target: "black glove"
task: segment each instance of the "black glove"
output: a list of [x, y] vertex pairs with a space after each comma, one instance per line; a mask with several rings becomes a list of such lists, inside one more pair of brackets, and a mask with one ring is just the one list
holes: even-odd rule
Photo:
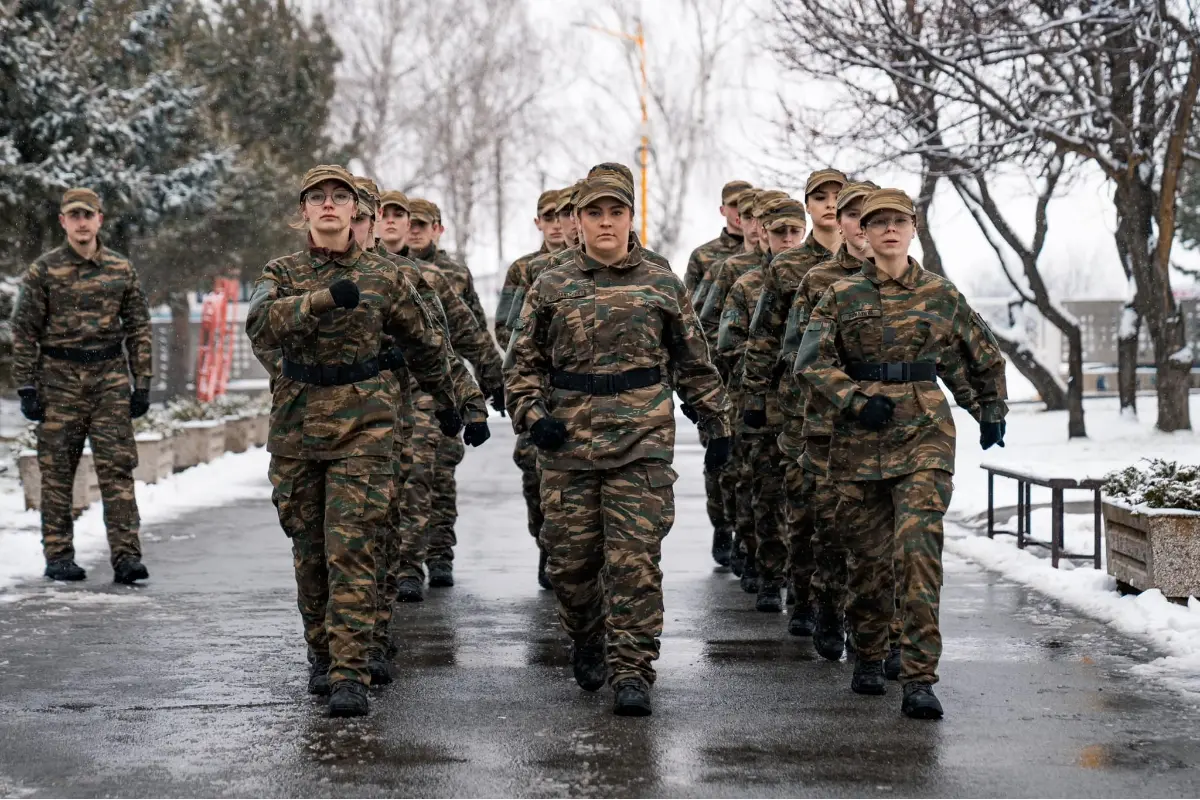
[[743, 423], [749, 427], [757, 429], [765, 427], [767, 423], [767, 416], [765, 410], [748, 409], [743, 414]]
[[390, 371], [405, 364], [405, 360], [403, 352], [399, 347], [393, 347], [380, 354], [379, 358], [379, 367], [381, 371]]
[[505, 399], [504, 388], [502, 385], [496, 387], [489, 396], [494, 409], [503, 417], [505, 416]]
[[1003, 420], [999, 422], [980, 422], [980, 445], [985, 451], [994, 445], [1005, 446], [1004, 439], [1006, 428], [1006, 424]]
[[466, 423], [463, 435], [463, 440], [465, 444], [473, 447], [477, 447], [481, 445], [489, 439], [491, 435], [489, 427], [486, 421]]
[[883, 395], [872, 395], [868, 399], [863, 409], [858, 415], [859, 422], [869, 431], [880, 431], [891, 421], [895, 407], [894, 401]]
[[567, 441], [568, 431], [565, 424], [551, 417], [546, 417], [534, 423], [530, 430], [530, 436], [533, 442], [538, 448], [550, 451], [558, 450]]
[[130, 401], [130, 412], [131, 418], [137, 419], [145, 415], [148, 411], [150, 407], [149, 391], [144, 389], [134, 389], [131, 394]]
[[442, 435], [449, 437], [455, 437], [463, 427], [462, 417], [456, 409], [438, 409], [434, 415], [438, 422]]
[[693, 424], [698, 423], [699, 415], [695, 408], [686, 402], [681, 402], [680, 409], [685, 417], [689, 419]]
[[329, 288], [330, 293], [336, 306], [345, 309], [353, 309], [359, 304], [360, 294], [359, 288], [353, 281], [343, 278], [333, 283]]
[[32, 386], [27, 386], [19, 389], [20, 404], [23, 415], [29, 420], [39, 422], [44, 419], [45, 406], [39, 400], [37, 389]]
[[718, 472], [725, 466], [729, 459], [731, 452], [732, 441], [729, 436], [711, 439], [706, 448], [704, 461], [706, 470], [710, 472]]

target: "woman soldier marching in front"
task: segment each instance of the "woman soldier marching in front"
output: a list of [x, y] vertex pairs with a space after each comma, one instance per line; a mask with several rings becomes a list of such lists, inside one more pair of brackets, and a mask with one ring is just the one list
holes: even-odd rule
[[912, 718], [939, 719], [944, 712], [932, 690], [942, 647], [938, 617], [942, 573], [943, 517], [951, 498], [956, 434], [950, 408], [936, 381], [939, 377], [980, 424], [983, 449], [1003, 442], [1006, 407], [1005, 362], [993, 336], [952, 283], [925, 270], [907, 254], [917, 226], [912, 200], [899, 189], [881, 189], [866, 196], [860, 216], [873, 254], [856, 274], [834, 283], [811, 314], [794, 366], [834, 406], [829, 457], [829, 478], [840, 494], [837, 513], [849, 553], [848, 614], [857, 657], [851, 688], [862, 695], [886, 693], [882, 663], [887, 653], [893, 593], [892, 568], [894, 536], [901, 539], [904, 575], [896, 577], [903, 590], [901, 653], [902, 711]]
[[669, 269], [649, 261], [639, 244], [630, 244], [634, 210], [632, 181], [616, 170], [597, 170], [579, 186], [576, 207], [582, 242], [572, 261], [542, 273], [529, 290], [514, 329], [506, 361], [507, 404], [517, 433], [528, 432], [538, 449], [544, 522], [539, 539], [548, 556], [547, 573], [558, 600], [561, 623], [572, 639], [574, 676], [583, 689], [594, 692], [608, 681], [615, 691], [615, 714], [643, 716], [651, 713], [649, 695], [663, 622], [661, 543], [674, 521], [674, 420], [671, 379], [698, 415], [699, 425], [710, 436], [705, 467], [718, 470], [729, 457], [730, 433], [726, 396], [680, 279]]

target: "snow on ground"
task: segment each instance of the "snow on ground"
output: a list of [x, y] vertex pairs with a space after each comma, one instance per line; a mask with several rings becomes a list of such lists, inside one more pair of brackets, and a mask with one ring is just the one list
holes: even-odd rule
[[[1008, 417], [1006, 447], [983, 452], [978, 445], [978, 426], [965, 412], [954, 410], [959, 434], [954, 495], [947, 519], [945, 548], [950, 552], [967, 558], [1155, 647], [1163, 656], [1137, 670], [1182, 690], [1200, 693], [1200, 601], [1192, 597], [1186, 606], [1170, 602], [1156, 589], [1133, 597], [1118, 594], [1115, 581], [1106, 571], [1093, 569], [1090, 561], [1061, 562], [1062, 569], [1053, 569], [1043, 548], [1017, 549], [1014, 536], [986, 537], [987, 477], [980, 461], [1061, 473], [1071, 477], [1098, 477], [1148, 457], [1192, 463], [1200, 461], [1199, 438], [1192, 431], [1167, 434], [1155, 430], [1156, 406], [1154, 397], [1141, 397], [1138, 418], [1120, 414], [1117, 398], [1097, 398], [1084, 402], [1088, 440], [1067, 440], [1067, 412], [1039, 412], [1037, 406], [1016, 405]], [[1065, 515], [1064, 538], [1067, 550], [1084, 554], [1092, 550], [1091, 492], [1067, 492], [1065, 501], [1086, 501], [1088, 513]], [[1050, 511], [1035, 506], [1050, 502], [1050, 490], [1033, 487], [1033, 536], [1048, 542], [1050, 534]], [[996, 506], [1016, 506], [1016, 483], [996, 478]], [[996, 515], [997, 526], [1015, 530], [1015, 515], [1011, 511]], [[1195, 426], [1200, 424], [1200, 395], [1192, 395], [1190, 408]]]
[[[257, 448], [242, 454], [227, 454], [211, 463], [195, 466], [152, 485], [137, 482], [136, 489], [144, 541], [156, 540], [154, 526], [187, 513], [233, 502], [242, 499], [269, 495], [271, 487], [267, 477], [269, 456], [263, 448]], [[0, 475], [0, 521], [0, 599], [5, 589], [19, 582], [36, 578], [42, 574], [44, 563], [41, 547], [39, 511], [24, 511], [24, 500], [15, 467]], [[109, 553], [100, 503], [94, 503], [75, 520], [74, 539], [78, 563], [86, 569], [107, 561]]]

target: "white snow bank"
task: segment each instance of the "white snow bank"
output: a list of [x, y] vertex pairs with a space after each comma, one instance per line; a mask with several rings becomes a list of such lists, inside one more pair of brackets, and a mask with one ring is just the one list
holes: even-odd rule
[[[241, 454], [227, 454], [211, 463], [195, 466], [152, 485], [137, 483], [136, 492], [142, 523], [143, 541], [155, 540], [153, 526], [193, 511], [224, 505], [243, 499], [269, 496], [271, 490], [267, 475], [270, 456], [263, 448], [257, 448]], [[40, 537], [40, 512], [24, 510], [21, 488], [15, 477], [6, 475], [0, 486], [0, 579], [0, 591], [17, 583], [41, 576], [44, 566]], [[107, 560], [109, 553], [100, 503], [94, 503], [74, 523], [74, 540], [77, 562], [86, 567]]]

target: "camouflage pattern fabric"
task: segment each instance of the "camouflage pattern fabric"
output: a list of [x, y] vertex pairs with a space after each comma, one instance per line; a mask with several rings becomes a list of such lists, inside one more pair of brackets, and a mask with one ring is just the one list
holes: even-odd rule
[[[761, 445], [761, 436], [735, 433], [734, 444], [729, 461], [720, 474], [722, 482], [728, 481], [728, 485], [722, 485], [723, 497], [732, 497], [734, 502], [732, 518], [734, 535], [734, 545], [746, 554], [747, 563], [754, 564], [758, 547], [753, 502], [755, 452]], [[729, 515], [728, 507], [724, 512]]]
[[[794, 365], [835, 410], [829, 473], [834, 480], [871, 481], [899, 477], [917, 470], [934, 469], [954, 472], [955, 430], [949, 404], [936, 382], [871, 382], [860, 385], [846, 374], [844, 366], [855, 362], [934, 362], [938, 375], [952, 391], [958, 403], [980, 421], [1002, 421], [1006, 414], [1005, 361], [993, 336], [952, 283], [925, 270], [911, 257], [908, 268], [897, 281], [876, 268], [871, 259], [864, 263], [860, 273], [833, 284], [813, 311]], [[852, 418], [872, 394], [884, 394], [896, 404], [892, 422], [879, 432], [867, 431]]]
[[427, 561], [454, 561], [454, 549], [457, 544], [455, 526], [458, 515], [455, 470], [465, 457], [465, 446], [460, 437], [440, 436], [434, 458], [433, 485], [427, 555]]
[[712, 346], [716, 347], [722, 313], [725, 307], [726, 297], [738, 279], [751, 270], [761, 267], [768, 258], [763, 251], [756, 250], [751, 252], [744, 252], [728, 257], [714, 268], [713, 279], [698, 314], [702, 326]]
[[[378, 356], [386, 333], [393, 336], [404, 350], [407, 365], [415, 380], [437, 399], [438, 407], [453, 408], [456, 404], [450, 381], [450, 350], [441, 329], [428, 315], [411, 284], [401, 278], [393, 263], [352, 243], [345, 253], [333, 253], [315, 248], [269, 262], [255, 286], [246, 325], [252, 343], [265, 350], [280, 348], [288, 359], [310, 365], [350, 365]], [[274, 382], [268, 452], [288, 458], [331, 460], [357, 456], [389, 457], [392, 453], [396, 409], [388, 384], [391, 378], [380, 374], [350, 385], [318, 386], [302, 383], [280, 375]], [[333, 308], [328, 286], [342, 278], [353, 280], [360, 290], [360, 304], [354, 309]]]
[[[808, 546], [814, 570], [811, 579], [811, 592], [814, 600], [820, 604], [841, 611], [846, 604], [847, 568], [847, 554], [843, 529], [844, 523], [837, 515], [837, 487], [821, 473], [816, 473], [801, 464], [805, 479], [811, 481], [811, 489], [807, 494], [808, 515], [811, 522], [812, 535]], [[792, 560], [796, 563], [801, 563], [805, 556], [803, 543], [797, 542], [798, 555]]]
[[416, 261], [424, 261], [437, 266], [446, 276], [456, 293], [472, 312], [478, 326], [486, 332], [488, 323], [486, 315], [474, 286], [473, 277], [468, 267], [450, 256], [446, 251], [431, 245], [420, 251], [407, 251], [403, 254]]
[[546, 515], [539, 541], [548, 556], [546, 572], [557, 598], [561, 623], [574, 643], [605, 642], [610, 686], [629, 678], [638, 678], [652, 685], [656, 675], [651, 663], [658, 658], [663, 622], [661, 543], [673, 525], [675, 515], [673, 485], [678, 476], [669, 465], [659, 459], [640, 459], [615, 468], [587, 470], [542, 470], [542, 505]]
[[458, 293], [450, 273], [438, 266], [424, 261], [418, 261], [417, 265], [425, 279], [437, 294], [444, 312], [452, 348], [456, 353], [469, 361], [475, 367], [479, 386], [490, 392], [502, 385], [503, 377], [500, 356], [490, 335], [484, 326], [479, 325], [471, 310]]
[[274, 455], [268, 472], [274, 488], [272, 496], [283, 530], [292, 540], [299, 608], [310, 653], [331, 658], [330, 681], [351, 680], [370, 685], [366, 653], [373, 643], [376, 609], [376, 539], [386, 517], [394, 479], [390, 458], [371, 456], [329, 460], [297, 459]]
[[[897, 585], [902, 585], [901, 682], [936, 683], [942, 646], [939, 624], [940, 594], [942, 583], [943, 516], [951, 498], [952, 478], [949, 472], [938, 469], [920, 469], [900, 477], [876, 481], [846, 481], [838, 484], [838, 508], [849, 554], [849, 599], [846, 616], [858, 657], [875, 661], [886, 656], [889, 643], [889, 628], [894, 616], [893, 598]], [[902, 550], [902, 576], [893, 577], [893, 559], [898, 547]]]
[[[736, 525], [736, 513], [731, 516], [727, 507], [727, 493], [722, 491], [721, 478], [728, 470], [728, 468], [717, 473], [704, 471], [704, 482], [706, 501], [706, 512], [711, 524], [715, 531], [728, 533], [734, 536]], [[701, 435], [701, 444], [706, 447], [708, 437]]]
[[139, 539], [140, 519], [134, 491], [133, 469], [137, 466], [137, 453], [130, 411], [130, 383], [125, 367], [120, 359], [86, 365], [45, 357], [38, 378], [39, 395], [45, 406], [44, 420], [37, 425], [38, 464], [41, 472], [41, 524], [43, 551], [47, 561], [75, 557], [73, 541], [72, 488], [86, 438], [90, 443], [103, 502], [104, 519], [113, 566], [124, 557], [142, 558]]
[[786, 498], [786, 534], [788, 557], [788, 578], [792, 586], [798, 609], [811, 605], [813, 578], [816, 568], [813, 550], [814, 520], [813, 496], [816, 490], [815, 476], [790, 459], [785, 459], [784, 489]]
[[127, 257], [99, 243], [96, 253], [86, 260], [67, 243], [37, 258], [22, 278], [12, 320], [12, 380], [18, 386], [37, 384], [40, 351], [45, 347], [92, 349], [124, 344], [135, 388], [149, 390], [151, 378], [151, 331], [148, 307], [136, 272]]
[[727, 228], [723, 228], [719, 236], [695, 248], [689, 258], [686, 269], [684, 282], [689, 298], [694, 295], [705, 274], [714, 263], [743, 251], [745, 242], [741, 235], [731, 233]]
[[[609, 267], [576, 250], [573, 263], [541, 273], [527, 296], [506, 357], [507, 403], [517, 433], [526, 432], [540, 418], [550, 415], [567, 425], [569, 439], [560, 450], [538, 454], [542, 469], [611, 469], [645, 458], [672, 461], [675, 426], [670, 378], [699, 415], [700, 427], [713, 437], [729, 435], [728, 404], [720, 378], [711, 362], [695, 316], [687, 302], [683, 285], [671, 271], [646, 261], [636, 246], [622, 262]], [[555, 370], [587, 374], [616, 374], [634, 368], [662, 368], [664, 382], [610, 397], [550, 388], [546, 375]]]
[[781, 587], [796, 576], [787, 572], [790, 559], [787, 522], [786, 463], [779, 450], [774, 435], [755, 435], [758, 441], [750, 450], [751, 464], [748, 468], [756, 545], [755, 564], [761, 585], [773, 590]]
[[426, 560], [432, 512], [434, 471], [438, 444], [443, 438], [436, 419], [431, 410], [418, 408], [415, 414], [416, 420], [412, 438], [413, 458], [400, 507], [402, 516], [400, 553], [398, 557], [397, 580], [410, 577], [423, 582], [425, 577], [424, 564]]
[[537, 461], [537, 449], [530, 439], [528, 435], [517, 436], [513, 459], [522, 472], [522, 493], [526, 504], [527, 514], [527, 524], [531, 535], [537, 540], [544, 520], [541, 506], [540, 485], [540, 473]]
[[392, 648], [390, 627], [402, 566], [402, 552], [405, 520], [401, 511], [402, 500], [412, 468], [413, 458], [412, 433], [411, 427], [397, 442], [392, 456], [393, 484], [384, 525], [380, 529], [376, 544], [376, 614], [372, 637], [373, 647], [387, 654]]
[[537, 251], [523, 255], [514, 261], [508, 268], [502, 285], [495, 316], [494, 329], [495, 338], [502, 349], [507, 349], [511, 333], [508, 323], [509, 317], [519, 312], [519, 307], [525, 292], [531, 283], [528, 270], [529, 264], [536, 257], [550, 252], [544, 241]]

